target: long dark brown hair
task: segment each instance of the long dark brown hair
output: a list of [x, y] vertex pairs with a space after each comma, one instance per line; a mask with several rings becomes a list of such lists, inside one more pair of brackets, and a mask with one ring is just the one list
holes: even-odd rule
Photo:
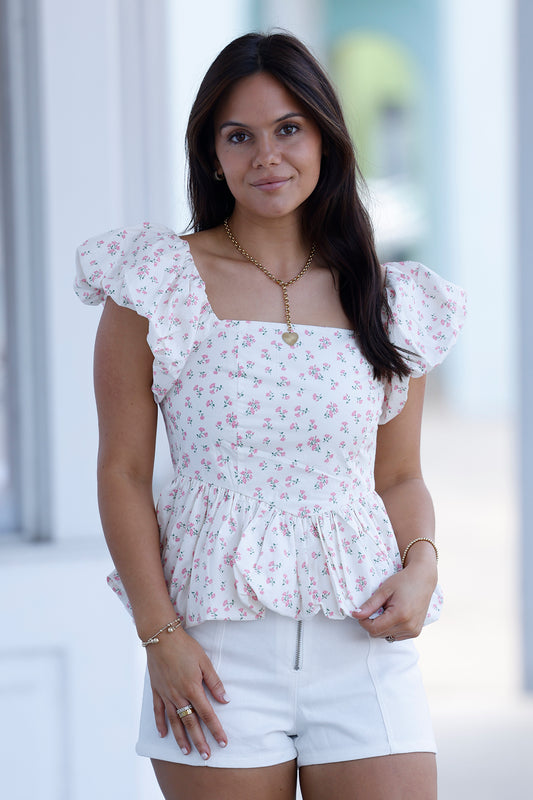
[[283, 85], [303, 106], [320, 129], [322, 135], [323, 153], [319, 180], [314, 190], [302, 206], [303, 235], [315, 242], [325, 264], [333, 266], [339, 274], [339, 293], [343, 309], [353, 325], [363, 354], [373, 367], [375, 378], [391, 379], [393, 375], [407, 376], [410, 371], [401, 351], [390, 343], [386, 330], [391, 314], [383, 289], [382, 271], [376, 254], [372, 225], [358, 193], [358, 182], [363, 182], [355, 157], [354, 150], [335, 91], [319, 63], [299, 40], [286, 33], [263, 34], [251, 33], [234, 40], [223, 49], [206, 73], [191, 110], [186, 139], [189, 166], [188, 189], [192, 214], [191, 229], [199, 231], [218, 226], [233, 212], [234, 200], [225, 181], [215, 181], [214, 117], [219, 103], [237, 81], [260, 72], [267, 72]]

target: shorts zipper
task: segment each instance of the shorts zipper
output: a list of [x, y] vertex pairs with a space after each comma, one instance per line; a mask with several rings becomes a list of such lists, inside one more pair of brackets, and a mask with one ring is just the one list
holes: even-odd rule
[[303, 623], [302, 619], [297, 621], [296, 642], [296, 646], [294, 664], [294, 670], [297, 671], [301, 669], [301, 665], [303, 629]]

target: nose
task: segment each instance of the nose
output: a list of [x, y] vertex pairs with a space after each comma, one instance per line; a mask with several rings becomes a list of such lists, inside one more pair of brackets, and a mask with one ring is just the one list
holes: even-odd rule
[[253, 160], [253, 164], [254, 168], [271, 166], [279, 164], [281, 160], [281, 156], [278, 143], [275, 138], [269, 135], [263, 135], [265, 136], [258, 137]]

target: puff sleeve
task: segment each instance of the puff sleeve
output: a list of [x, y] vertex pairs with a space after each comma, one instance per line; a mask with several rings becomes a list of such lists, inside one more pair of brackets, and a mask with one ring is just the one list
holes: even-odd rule
[[165, 227], [146, 223], [141, 226], [114, 230], [86, 241], [77, 249], [75, 291], [83, 303], [97, 306], [110, 296], [118, 305], [132, 309], [149, 321], [147, 341], [154, 356], [152, 391], [157, 402], [161, 402], [178, 379], [186, 359], [201, 340], [205, 322], [210, 314], [203, 282], [194, 265], [187, 242]]
[[[388, 327], [389, 340], [396, 346], [406, 351], [405, 357], [411, 369], [411, 377], [420, 377], [442, 362], [455, 343], [464, 323], [466, 312], [466, 296], [464, 290], [452, 283], [445, 281], [433, 271], [415, 262], [386, 264], [385, 289], [391, 311], [391, 317]], [[406, 402], [409, 380], [396, 377], [385, 383], [385, 395], [379, 424], [384, 424], [401, 412]]]

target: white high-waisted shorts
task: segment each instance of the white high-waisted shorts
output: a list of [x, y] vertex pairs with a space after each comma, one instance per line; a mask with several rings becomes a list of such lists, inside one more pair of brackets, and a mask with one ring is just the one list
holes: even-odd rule
[[264, 619], [253, 621], [208, 621], [187, 630], [206, 651], [223, 683], [230, 702], [224, 706], [208, 696], [228, 737], [228, 746], [222, 749], [206, 729], [206, 737], [211, 749], [211, 758], [205, 762], [195, 749], [187, 756], [181, 752], [170, 729], [165, 739], [159, 736], [154, 720], [152, 694], [148, 674], [145, 683], [137, 753], [152, 758], [191, 765], [236, 768], [263, 767], [295, 759], [300, 766], [411, 752], [436, 752], [435, 743], [425, 695], [417, 663], [418, 655], [412, 640], [391, 643], [370, 637], [354, 619], [330, 620], [321, 614], [301, 622], [267, 611]]

